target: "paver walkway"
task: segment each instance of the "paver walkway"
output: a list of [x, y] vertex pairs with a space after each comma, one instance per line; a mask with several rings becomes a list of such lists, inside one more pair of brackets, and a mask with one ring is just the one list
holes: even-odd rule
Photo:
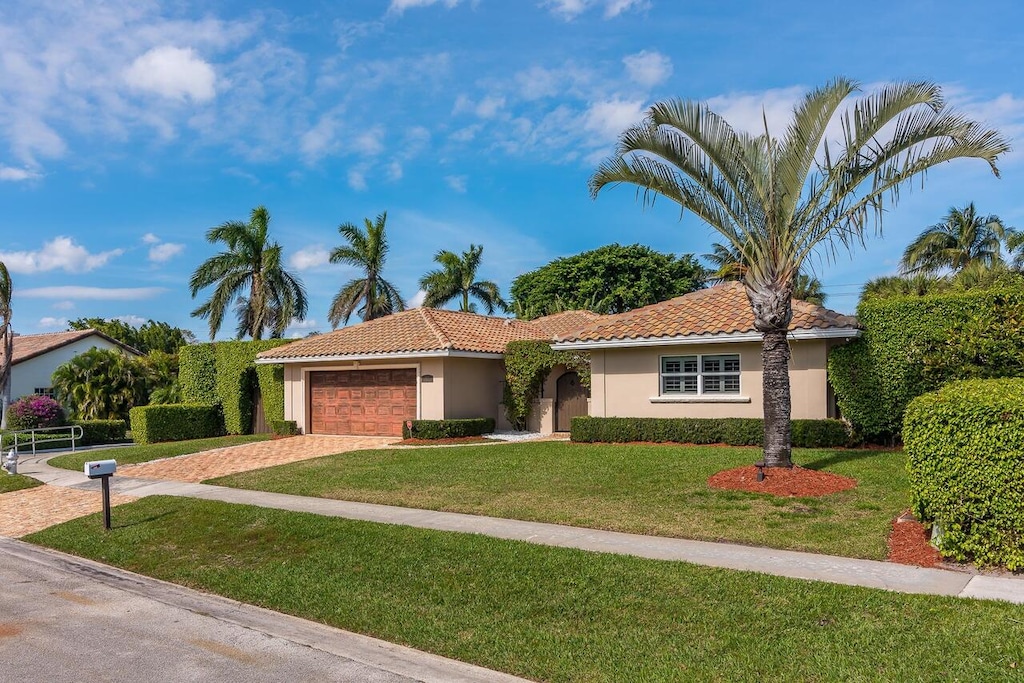
[[[6, 493], [0, 496], [0, 536], [4, 536], [17, 538], [73, 519], [102, 511], [102, 494], [93, 491], [81, 490], [52, 485], [45, 485]], [[135, 497], [111, 493], [111, 505], [115, 506], [136, 500]]]
[[119, 468], [118, 475], [150, 479], [196, 482], [246, 471], [274, 466], [348, 451], [381, 448], [398, 441], [398, 438], [312, 435], [299, 436], [228, 447]]

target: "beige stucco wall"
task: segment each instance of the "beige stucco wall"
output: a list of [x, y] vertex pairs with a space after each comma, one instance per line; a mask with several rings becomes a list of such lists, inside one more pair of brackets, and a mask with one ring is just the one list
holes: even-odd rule
[[504, 376], [504, 364], [502, 360], [490, 359], [450, 357], [444, 359], [444, 419], [459, 419], [485, 417], [498, 418], [499, 406], [502, 400]]
[[93, 335], [76, 341], [46, 353], [13, 365], [11, 371], [11, 398], [16, 401], [19, 397], [32, 394], [36, 388], [49, 388], [53, 385], [51, 378], [55, 369], [78, 355], [93, 348], [106, 349], [121, 349], [121, 347], [98, 336]]
[[[721, 343], [719, 344], [668, 346], [627, 349], [611, 349], [592, 351], [592, 392], [590, 414], [594, 416], [645, 417], [763, 417], [761, 349], [760, 343]], [[660, 356], [735, 353], [740, 354], [740, 395], [725, 402], [717, 402], [713, 399], [701, 399], [682, 402], [660, 402], [659, 397]], [[797, 419], [818, 419], [828, 417], [831, 412], [826, 374], [826, 363], [828, 344], [825, 340], [791, 341], [792, 357], [790, 367], [792, 403], [792, 418]]]

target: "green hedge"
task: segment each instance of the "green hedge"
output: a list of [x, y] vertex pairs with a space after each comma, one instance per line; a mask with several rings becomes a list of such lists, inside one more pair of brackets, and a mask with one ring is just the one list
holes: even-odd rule
[[906, 412], [903, 431], [914, 511], [923, 521], [937, 524], [941, 533], [938, 544], [943, 555], [962, 561], [970, 560], [982, 565], [999, 565], [1015, 570], [1024, 568], [1024, 378], [996, 380], [970, 380], [951, 383], [938, 391], [920, 396], [911, 402]]
[[189, 403], [220, 404], [223, 408], [224, 427], [227, 434], [245, 434], [251, 431], [254, 406], [252, 400], [254, 389], [258, 386], [263, 397], [264, 413], [268, 424], [284, 419], [283, 367], [275, 365], [254, 365], [257, 353], [289, 343], [291, 340], [273, 339], [255, 341], [229, 341], [190, 345], [181, 349], [179, 376], [185, 401]]
[[890, 442], [900, 439], [905, 408], [912, 399], [951, 380], [979, 377], [1006, 377], [1024, 375], [1024, 290], [1019, 286], [1004, 285], [998, 288], [916, 297], [900, 297], [865, 301], [859, 305], [857, 315], [864, 330], [862, 338], [831, 350], [828, 362], [828, 373], [842, 413], [860, 435], [871, 441]]
[[127, 441], [127, 421], [119, 419], [112, 420], [76, 420], [71, 423], [81, 426], [83, 430], [82, 445], [97, 445], [119, 443]]
[[296, 421], [292, 420], [275, 420], [270, 423], [274, 434], [282, 436], [288, 436], [297, 435], [299, 432]]
[[223, 435], [223, 416], [220, 406], [204, 404], [167, 404], [135, 407], [130, 410], [130, 417], [133, 440], [139, 444], [207, 438]]
[[[71, 449], [70, 431], [64, 431], [60, 433], [40, 433], [36, 435], [35, 450]], [[31, 452], [32, 448], [29, 434], [18, 434], [18, 449], [19, 453]], [[4, 433], [0, 439], [0, 448], [6, 449], [14, 447], [14, 433]], [[78, 445], [84, 445], [80, 440]]]
[[[571, 440], [575, 442], [599, 442], [620, 443], [639, 442], [708, 444], [723, 443], [734, 446], [760, 446], [763, 441], [763, 420], [758, 418], [648, 418], [590, 417], [574, 417], [571, 426]], [[794, 447], [817, 448], [841, 447], [851, 445], [851, 437], [847, 424], [838, 420], [792, 420], [792, 438]]]
[[403, 437], [429, 440], [478, 436], [495, 432], [495, 418], [472, 418], [470, 419], [427, 420], [414, 420], [403, 422]]

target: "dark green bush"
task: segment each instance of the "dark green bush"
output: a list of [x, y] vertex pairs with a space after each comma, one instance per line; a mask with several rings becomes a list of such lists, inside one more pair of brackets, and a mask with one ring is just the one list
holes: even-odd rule
[[71, 423], [83, 427], [83, 436], [79, 444], [84, 445], [95, 445], [119, 443], [127, 441], [127, 421], [116, 419], [114, 420], [76, 420]]
[[[35, 450], [71, 449], [70, 432], [68, 428], [57, 432], [40, 432], [35, 435]], [[28, 433], [22, 433], [17, 436], [19, 453], [32, 452], [31, 437]], [[15, 443], [15, 435], [11, 433], [5, 433], [0, 440], [0, 448], [13, 448]], [[83, 445], [80, 440], [77, 445]]]
[[197, 439], [224, 435], [223, 418], [220, 406], [199, 404], [166, 404], [135, 407], [130, 410], [130, 417], [133, 440], [139, 444]]
[[[571, 426], [571, 440], [577, 442], [599, 442], [620, 443], [641, 442], [702, 444], [723, 443], [734, 446], [760, 446], [763, 441], [763, 421], [758, 418], [727, 418], [715, 419], [693, 418], [650, 418], [590, 417], [574, 417]], [[792, 420], [793, 445], [797, 447], [821, 448], [850, 446], [850, 433], [845, 423], [837, 420]]]
[[903, 431], [914, 511], [923, 521], [937, 524], [941, 532], [938, 546], [943, 555], [962, 561], [970, 560], [982, 565], [1001, 565], [1013, 570], [1024, 568], [1024, 378], [995, 380], [970, 380], [950, 383], [938, 391], [922, 395], [911, 402], [906, 411]]
[[429, 440], [478, 436], [494, 432], [495, 426], [495, 418], [472, 418], [470, 419], [427, 420], [414, 420], [403, 422], [403, 437]]
[[293, 420], [274, 420], [270, 422], [271, 428], [274, 434], [282, 436], [288, 436], [297, 435], [299, 432], [297, 423]]

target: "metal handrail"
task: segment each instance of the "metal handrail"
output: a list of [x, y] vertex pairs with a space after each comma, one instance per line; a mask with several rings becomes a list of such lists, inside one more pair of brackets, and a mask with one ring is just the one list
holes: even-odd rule
[[[76, 442], [82, 438], [84, 434], [83, 428], [79, 425], [67, 425], [69, 426], [42, 428], [37, 428], [13, 431], [9, 431], [4, 434], [14, 435], [14, 442], [13, 447], [16, 455], [19, 451], [19, 447], [23, 445], [27, 445], [31, 444], [32, 452], [32, 456], [36, 455], [36, 433], [43, 432], [52, 432], [64, 430], [69, 432], [67, 437], [40, 440], [39, 443], [48, 443], [61, 442], [66, 440], [71, 442], [71, 451], [76, 451]], [[29, 434], [29, 441], [19, 443], [19, 435], [24, 435]]]

